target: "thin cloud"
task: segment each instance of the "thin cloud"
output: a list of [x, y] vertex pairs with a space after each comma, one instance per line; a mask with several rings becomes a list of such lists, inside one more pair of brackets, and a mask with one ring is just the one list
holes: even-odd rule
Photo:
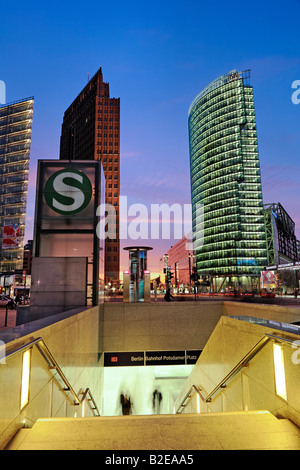
[[126, 158], [133, 158], [138, 157], [142, 154], [139, 152], [126, 152], [122, 153], [122, 151], [120, 157], [121, 159]]
[[295, 166], [285, 165], [262, 165], [261, 168], [262, 182], [263, 190], [268, 190], [268, 192], [274, 192], [279, 198], [281, 193], [278, 193], [278, 190], [285, 192], [300, 190], [300, 182], [297, 178], [299, 172], [299, 168]]

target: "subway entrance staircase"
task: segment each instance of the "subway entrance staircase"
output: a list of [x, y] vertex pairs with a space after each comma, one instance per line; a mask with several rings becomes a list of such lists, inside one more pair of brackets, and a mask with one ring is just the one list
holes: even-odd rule
[[[210, 403], [213, 396], [219, 391], [227, 387], [229, 382], [263, 350], [266, 354], [261, 357], [265, 365], [272, 351], [273, 343], [285, 345], [290, 348], [297, 336], [278, 336], [268, 330], [250, 350], [234, 365], [232, 369], [208, 395], [203, 397], [203, 388], [193, 385], [183, 399], [176, 414], [116, 416], [101, 416], [89, 390], [82, 390], [78, 395], [73, 389], [42, 338], [38, 337], [7, 353], [6, 360], [11, 360], [35, 348], [45, 361], [48, 373], [60, 384], [59, 389], [75, 405], [82, 406], [85, 398], [96, 416], [90, 417], [62, 417], [42, 418], [31, 420], [34, 424], [31, 428], [21, 427], [7, 445], [7, 439], [3, 445], [4, 450], [90, 450], [123, 451], [147, 450], [153, 451], [234, 450], [300, 450], [300, 429], [288, 417], [293, 418], [293, 413], [298, 414], [298, 401], [297, 387], [299, 383], [298, 369], [293, 369], [289, 361], [287, 383], [291, 385], [290, 391], [293, 399], [289, 402], [275, 402], [279, 406], [273, 406], [274, 414], [264, 408], [263, 395], [259, 395], [260, 401], [256, 401], [261, 410], [223, 412], [207, 412], [195, 413], [195, 407], [190, 414], [186, 406], [191, 397], [191, 389], [195, 390], [205, 403]], [[220, 324], [220, 335], [226, 331], [231, 342], [233, 331], [238, 333], [239, 319], [223, 317]], [[280, 406], [283, 403], [287, 403], [285, 418], [279, 419]], [[220, 336], [216, 336], [212, 339], [213, 345], [219, 342]], [[261, 328], [249, 323], [252, 329]], [[275, 394], [271, 393], [271, 399], [276, 400]], [[253, 364], [259, 368], [260, 361]], [[241, 322], [241, 331], [246, 326]], [[14, 425], [22, 421], [15, 419]], [[19, 366], [24, 362], [18, 361]], [[264, 374], [257, 374], [265, 378]], [[256, 373], [254, 368], [252, 375]], [[299, 423], [299, 419], [294, 421]]]
[[32, 428], [24, 428], [19, 431], [8, 445], [5, 450], [110, 450], [114, 451], [123, 450], [159, 450], [163, 451], [188, 450], [300, 450], [300, 429], [287, 419], [279, 419], [267, 411], [249, 411], [247, 412], [233, 412], [190, 414], [160, 415], [98, 417], [82, 418], [56, 418], [38, 419]]

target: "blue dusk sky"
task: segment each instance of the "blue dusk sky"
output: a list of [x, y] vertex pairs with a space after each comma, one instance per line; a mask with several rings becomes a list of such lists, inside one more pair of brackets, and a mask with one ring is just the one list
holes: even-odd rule
[[[150, 209], [151, 204], [190, 204], [190, 182], [188, 128], [188, 110], [191, 103], [201, 90], [217, 77], [234, 69], [239, 71], [250, 69], [255, 101], [264, 203], [280, 202], [296, 223], [297, 235], [300, 239], [300, 179], [299, 162], [300, 140], [300, 106], [292, 103], [292, 83], [300, 78], [300, 36], [299, 32], [300, 0], [281, 2], [252, 0], [252, 2], [224, 1], [205, 2], [200, 0], [120, 1], [79, 2], [75, 1], [23, 2], [18, 1], [1, 3], [0, 56], [0, 79], [6, 83], [6, 102], [34, 96], [35, 100], [32, 138], [26, 239], [32, 239], [37, 159], [58, 159], [61, 127], [64, 112], [95, 72], [101, 65], [105, 82], [110, 83], [110, 96], [121, 99], [121, 195], [128, 197], [128, 204], [141, 203]], [[154, 272], [159, 271], [159, 259], [176, 240], [136, 240], [137, 244], [154, 246], [149, 255], [149, 268]], [[127, 253], [122, 251], [122, 269], [127, 267]], [[122, 240], [121, 247], [132, 244], [132, 240]]]

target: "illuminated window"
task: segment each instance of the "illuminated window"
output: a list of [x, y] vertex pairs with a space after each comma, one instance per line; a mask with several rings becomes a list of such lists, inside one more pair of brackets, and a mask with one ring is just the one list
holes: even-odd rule
[[[243, 273], [259, 276], [261, 269], [266, 263], [266, 250], [264, 221], [255, 118], [253, 90], [249, 82], [250, 73], [246, 71], [236, 75], [240, 78], [229, 81], [227, 73], [212, 83], [196, 97], [189, 110], [189, 131], [191, 182], [193, 213], [193, 228], [195, 233], [203, 228], [201, 236], [202, 245], [196, 247], [196, 264], [200, 274], [210, 269], [215, 275], [222, 274], [237, 275]], [[204, 226], [195, 219], [196, 207], [198, 203], [202, 204], [204, 211]]]

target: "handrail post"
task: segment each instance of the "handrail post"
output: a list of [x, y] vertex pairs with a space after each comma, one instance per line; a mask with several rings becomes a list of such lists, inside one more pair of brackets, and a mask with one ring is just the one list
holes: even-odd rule
[[7, 327], [8, 313], [8, 304], [6, 304], [6, 311], [5, 318], [5, 322], [4, 326]]

